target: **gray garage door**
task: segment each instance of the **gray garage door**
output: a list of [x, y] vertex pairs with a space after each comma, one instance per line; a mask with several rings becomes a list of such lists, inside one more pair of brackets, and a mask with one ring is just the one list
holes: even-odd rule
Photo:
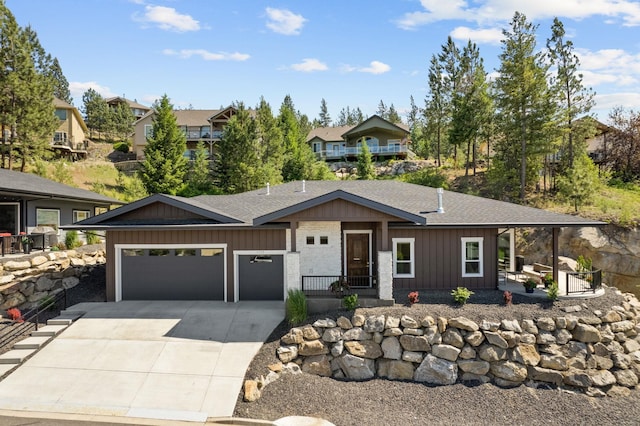
[[239, 300], [284, 300], [284, 266], [283, 255], [268, 255], [264, 256], [246, 255], [240, 255], [238, 258], [238, 267], [239, 275], [238, 279], [239, 287]]
[[121, 266], [122, 300], [224, 300], [224, 250], [220, 248], [136, 249], [122, 249]]

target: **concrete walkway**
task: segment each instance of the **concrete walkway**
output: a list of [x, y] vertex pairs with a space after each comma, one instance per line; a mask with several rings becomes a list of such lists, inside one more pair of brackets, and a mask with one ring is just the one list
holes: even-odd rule
[[234, 303], [187, 301], [133, 302], [124, 301], [116, 303], [81, 303], [66, 310], [86, 313], [7, 377], [0, 382], [0, 410], [61, 413], [162, 420], [204, 422], [208, 419], [231, 417], [248, 365], [272, 330], [284, 317], [284, 302], [246, 302]]

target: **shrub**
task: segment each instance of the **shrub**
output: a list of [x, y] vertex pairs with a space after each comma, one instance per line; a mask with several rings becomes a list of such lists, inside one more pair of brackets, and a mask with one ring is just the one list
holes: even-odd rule
[[419, 302], [419, 292], [417, 291], [413, 291], [408, 294], [408, 300], [410, 305], [412, 305]]
[[113, 149], [116, 151], [122, 152], [124, 153], [128, 153], [130, 148], [129, 143], [125, 141], [121, 141], [123, 142], [118, 142], [113, 145]]
[[403, 175], [401, 179], [405, 182], [436, 188], [441, 187], [448, 190], [448, 181], [446, 176], [440, 169], [433, 167], [428, 167], [421, 170]]
[[538, 283], [537, 281], [532, 278], [527, 278], [527, 280], [523, 282], [523, 286], [527, 289], [534, 289], [537, 287]]
[[91, 231], [86, 231], [85, 234], [87, 244], [91, 245], [92, 244], [97, 244], [101, 243], [101, 239], [99, 235], [95, 232]]
[[66, 232], [65, 239], [65, 245], [67, 249], [72, 249], [78, 247], [82, 245], [80, 241], [79, 242], [78, 234], [76, 230], [71, 230]]
[[305, 294], [300, 290], [288, 290], [288, 296], [286, 302], [286, 318], [288, 322], [292, 325], [299, 324], [303, 322], [307, 319], [307, 303]]
[[343, 306], [347, 309], [351, 311], [355, 310], [358, 305], [358, 295], [356, 294], [349, 294], [351, 295], [344, 296], [342, 302]]
[[506, 306], [511, 306], [512, 302], [512, 292], [508, 291], [504, 291], [503, 296], [504, 302]]
[[592, 259], [590, 258], [585, 258], [584, 256], [580, 255], [576, 260], [576, 261], [578, 265], [578, 272], [588, 272], [592, 271]]
[[558, 298], [559, 289], [558, 287], [558, 283], [554, 281], [552, 281], [552, 282], [548, 289], [547, 294], [547, 298], [553, 301], [557, 300]]
[[24, 322], [21, 311], [17, 308], [14, 307], [7, 310], [7, 314], [8, 314], [11, 320], [18, 322]]
[[456, 289], [452, 290], [451, 295], [452, 295], [455, 302], [461, 305], [463, 305], [466, 303], [470, 296], [474, 294], [475, 293], [471, 291], [464, 287], [457, 287]]

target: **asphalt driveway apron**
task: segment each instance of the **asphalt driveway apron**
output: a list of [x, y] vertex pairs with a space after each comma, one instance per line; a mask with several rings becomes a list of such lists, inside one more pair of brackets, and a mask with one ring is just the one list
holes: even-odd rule
[[204, 421], [210, 417], [231, 417], [247, 367], [265, 339], [284, 316], [284, 303], [266, 301], [231, 303], [204, 301], [125, 301], [116, 303], [81, 303], [66, 310], [87, 312], [0, 383], [0, 409], [173, 420]]

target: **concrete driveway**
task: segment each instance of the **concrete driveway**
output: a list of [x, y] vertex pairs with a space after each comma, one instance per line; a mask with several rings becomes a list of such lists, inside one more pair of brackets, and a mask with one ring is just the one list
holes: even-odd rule
[[228, 417], [232, 415], [247, 367], [265, 339], [284, 316], [284, 302], [245, 302], [235, 303], [188, 301], [125, 301], [116, 303], [81, 303], [66, 310], [87, 312], [0, 383], [0, 410], [61, 413], [204, 422], [209, 418]]

